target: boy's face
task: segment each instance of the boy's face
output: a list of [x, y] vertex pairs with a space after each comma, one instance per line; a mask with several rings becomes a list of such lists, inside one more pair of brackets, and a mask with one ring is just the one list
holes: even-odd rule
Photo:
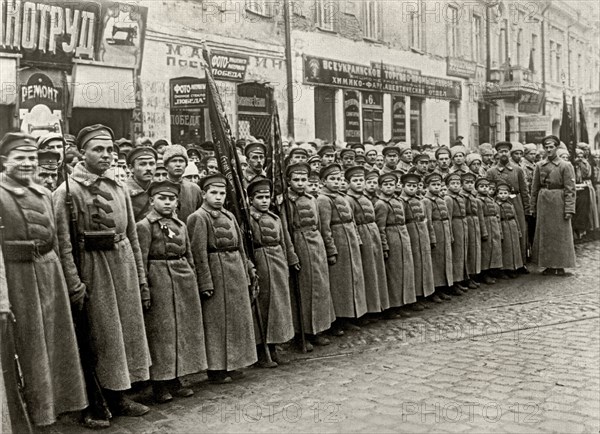
[[318, 192], [320, 187], [319, 183], [320, 182], [316, 180], [312, 180], [308, 182], [306, 188], [306, 192], [309, 194], [313, 194]]
[[352, 191], [362, 193], [365, 189], [365, 181], [364, 176], [360, 175], [355, 175], [357, 176], [352, 176], [349, 181], [349, 187]]
[[490, 196], [494, 196], [496, 192], [496, 188], [495, 185], [491, 184], [487, 186], [488, 194]]
[[171, 193], [163, 192], [159, 192], [150, 198], [150, 204], [159, 215], [164, 216], [171, 216], [176, 209], [178, 200], [176, 195]]
[[477, 192], [482, 195], [487, 195], [489, 191], [488, 186], [487, 184], [481, 184], [477, 186]]
[[325, 153], [322, 157], [322, 165], [328, 165], [333, 163], [335, 159], [335, 153]]
[[429, 161], [425, 160], [419, 160], [416, 165], [417, 170], [422, 173], [426, 173], [428, 168]]
[[342, 179], [340, 174], [332, 174], [323, 179], [323, 185], [327, 188], [332, 191], [339, 191], [341, 182]]
[[167, 173], [166, 169], [161, 167], [162, 168], [157, 168], [155, 172], [154, 173], [153, 180], [157, 182], [160, 182], [166, 180], [168, 176], [168, 171]]
[[270, 192], [256, 192], [251, 199], [251, 203], [257, 210], [261, 212], [265, 212], [269, 210], [271, 199]]
[[433, 172], [436, 169], [437, 165], [437, 161], [433, 159], [430, 159], [428, 163], [427, 168], [429, 172]]
[[511, 155], [514, 162], [518, 164], [520, 163], [523, 157], [523, 151], [513, 151]]
[[458, 180], [453, 180], [449, 182], [448, 186], [448, 190], [453, 193], [457, 193], [460, 192], [461, 188], [461, 182]]
[[497, 198], [502, 201], [506, 201], [508, 199], [509, 195], [509, 194], [508, 190], [504, 189], [505, 188], [498, 190], [497, 194]]
[[440, 192], [442, 186], [441, 181], [433, 181], [429, 183], [428, 187], [427, 187], [429, 192], [435, 195], [438, 195]]
[[459, 152], [452, 158], [453, 163], [457, 166], [461, 166], [464, 164], [465, 160], [465, 155]]
[[396, 182], [393, 180], [387, 180], [381, 184], [380, 189], [382, 194], [389, 196], [394, 194], [396, 187]]
[[351, 153], [347, 153], [343, 156], [342, 161], [342, 165], [346, 168], [353, 167], [355, 164], [355, 154]]
[[208, 206], [215, 209], [222, 209], [226, 196], [226, 188], [224, 185], [216, 184], [212, 184], [207, 187], [206, 190], [203, 190], [202, 195], [203, 199]]
[[401, 194], [403, 189], [403, 185], [401, 181], [399, 179], [396, 184], [395, 191], [396, 194]]
[[308, 179], [308, 174], [304, 173], [291, 173], [289, 180], [289, 186], [295, 193], [300, 194], [304, 193]]
[[342, 193], [346, 193], [348, 191], [349, 187], [349, 185], [346, 179], [342, 177], [341, 177], [338, 191]]
[[320, 172], [322, 165], [321, 161], [314, 161], [310, 163], [311, 170], [318, 173]]
[[469, 167], [470, 167], [471, 171], [475, 173], [479, 173], [480, 170], [482, 165], [481, 161], [476, 160], [478, 161], [473, 161]]
[[290, 164], [304, 163], [306, 162], [308, 158], [306, 155], [299, 153], [294, 153], [290, 159]]
[[371, 194], [375, 194], [377, 190], [378, 183], [377, 182], [377, 178], [373, 177], [365, 181], [365, 192]]
[[410, 196], [414, 196], [417, 193], [418, 189], [418, 183], [414, 182], [407, 182], [404, 186], [404, 190], [406, 194]]
[[474, 188], [475, 182], [472, 180], [465, 180], [462, 182], [462, 186], [465, 191], [472, 191]]
[[441, 184], [440, 192], [440, 196], [444, 197], [447, 193], [448, 192], [448, 188], [445, 184]]

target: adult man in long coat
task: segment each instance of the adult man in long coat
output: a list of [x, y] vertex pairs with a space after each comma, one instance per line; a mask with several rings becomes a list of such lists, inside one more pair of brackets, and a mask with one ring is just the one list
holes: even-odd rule
[[[496, 182], [501, 180], [507, 183], [511, 188], [511, 200], [515, 208], [517, 220], [522, 237], [520, 239], [521, 254], [524, 261], [527, 256], [527, 226], [525, 216], [530, 213], [530, 195], [527, 186], [523, 169], [514, 163], [509, 156], [509, 154], [513, 146], [510, 142], [497, 142], [496, 149], [499, 156], [498, 164], [489, 169], [487, 173], [487, 178], [491, 181]], [[524, 266], [519, 270], [524, 273], [528, 272], [526, 267]]]
[[146, 147], [139, 147], [133, 149], [127, 156], [127, 164], [133, 175], [125, 182], [126, 187], [131, 199], [135, 221], [139, 223], [150, 211], [150, 199], [147, 190], [154, 177], [158, 155], [156, 151], [152, 148]]
[[551, 135], [543, 138], [543, 145], [546, 152], [546, 158], [536, 164], [532, 185], [532, 214], [537, 217], [536, 228], [533, 246], [533, 262], [546, 269], [542, 274], [566, 276], [564, 268], [575, 267], [575, 255], [571, 222], [573, 216], [575, 212], [575, 176], [573, 166], [556, 156], [556, 151], [561, 141], [555, 136]]
[[38, 427], [53, 424], [60, 413], [80, 410], [87, 406], [85, 387], [70, 308], [68, 291], [58, 255], [58, 244], [50, 191], [33, 182], [37, 161], [37, 145], [34, 137], [20, 133], [7, 133], [0, 142], [0, 164], [2, 179], [0, 186], [0, 214], [4, 228], [2, 244], [9, 302], [16, 321], [15, 334], [15, 348], [20, 360], [24, 383], [24, 396], [31, 422]]
[[171, 145], [166, 147], [163, 156], [163, 162], [168, 174], [168, 179], [173, 182], [180, 184], [180, 192], [177, 213], [177, 218], [186, 223], [188, 217], [202, 205], [202, 195], [201, 190], [198, 185], [183, 178], [186, 166], [194, 163], [189, 161], [186, 149], [180, 145]]
[[142, 304], [149, 309], [150, 297], [140, 251], [131, 201], [124, 185], [114, 178], [114, 172], [109, 170], [113, 152], [113, 134], [111, 129], [100, 124], [82, 128], [77, 137], [78, 147], [84, 160], [76, 165], [69, 180], [70, 190], [77, 217], [77, 231], [81, 254], [80, 263], [76, 265], [73, 255], [69, 227], [70, 216], [66, 207], [67, 192], [64, 184], [57, 189], [53, 198], [62, 264], [74, 308], [85, 308], [89, 317], [92, 349], [95, 353], [95, 372], [113, 413], [117, 415], [140, 416], [148, 412], [148, 407], [126, 398], [123, 392], [131, 387], [131, 383], [148, 380], [151, 363], [144, 324]]

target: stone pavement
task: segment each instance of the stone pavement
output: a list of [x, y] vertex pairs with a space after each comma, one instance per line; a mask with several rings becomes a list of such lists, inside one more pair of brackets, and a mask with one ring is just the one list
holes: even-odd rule
[[[306, 355], [298, 355], [290, 365], [270, 370], [248, 369], [244, 379], [229, 385], [209, 385], [201, 374], [186, 379], [196, 391], [195, 396], [163, 405], [152, 405], [152, 411], [144, 418], [117, 418], [107, 433], [238, 432], [459, 432], [600, 432], [600, 322], [599, 277], [600, 242], [577, 245], [578, 265], [572, 278], [547, 278], [536, 273], [476, 290], [406, 319], [377, 322]], [[86, 431], [66, 421], [52, 428], [51, 432], [75, 433]], [[140, 391], [141, 400], [151, 401], [148, 389]]]

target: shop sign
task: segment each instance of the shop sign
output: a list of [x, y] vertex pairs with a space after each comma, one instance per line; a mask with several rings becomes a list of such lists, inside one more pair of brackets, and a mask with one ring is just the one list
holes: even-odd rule
[[344, 133], [345, 141], [349, 143], [356, 143], [361, 141], [360, 130], [360, 108], [359, 92], [355, 91], [347, 90], [344, 93]]
[[29, 134], [36, 136], [44, 135], [48, 133], [61, 132], [62, 109], [63, 103], [63, 95], [62, 88], [55, 86], [53, 82], [46, 74], [40, 73], [34, 73], [28, 78], [26, 83], [20, 86], [19, 99], [19, 108], [21, 123], [21, 130]]
[[365, 92], [361, 92], [362, 96], [362, 100], [363, 108], [373, 108], [382, 109], [382, 93]]
[[406, 140], [406, 118], [405, 101], [404, 96], [393, 96], [392, 101], [392, 137], [397, 140], [404, 141]]
[[520, 131], [524, 132], [547, 131], [551, 126], [551, 120], [550, 116], [530, 116], [526, 117], [519, 117], [520, 125]]
[[0, 0], [0, 52], [21, 53], [23, 62], [36, 62], [51, 63], [57, 66], [71, 64], [74, 58], [92, 60], [140, 69], [147, 14], [147, 8], [133, 3], [103, 2], [98, 1], [76, 2], [64, 0], [55, 0], [51, 2], [39, 2], [15, 0]]
[[537, 114], [541, 111], [545, 101], [545, 95], [546, 91], [542, 87], [538, 93], [533, 93], [523, 94], [520, 99], [518, 108], [521, 113]]
[[181, 126], [192, 127], [199, 128], [202, 124], [202, 115], [198, 113], [190, 112], [184, 112], [178, 113], [176, 112], [170, 115], [171, 121], [171, 126]]
[[252, 113], [260, 113], [265, 114], [270, 112], [270, 89], [263, 85], [256, 83], [250, 83], [246, 84], [238, 85], [238, 98], [237, 103], [239, 112]]
[[316, 85], [321, 85], [364, 90], [373, 90], [429, 98], [452, 100], [460, 100], [462, 95], [462, 87], [460, 82], [441, 78], [415, 74], [409, 71], [391, 68], [387, 65], [374, 63], [368, 66], [310, 56], [304, 56], [304, 83]]
[[463, 59], [456, 58], [452, 57], [447, 57], [447, 75], [459, 77], [468, 79], [471, 78], [475, 78], [476, 74], [477, 67], [477, 63]]
[[183, 77], [170, 80], [171, 109], [194, 108], [202, 108], [206, 106], [206, 82], [203, 82], [201, 79], [193, 77]]
[[249, 56], [219, 52], [211, 52], [210, 59], [212, 72], [215, 79], [244, 82], [245, 78], [249, 60]]

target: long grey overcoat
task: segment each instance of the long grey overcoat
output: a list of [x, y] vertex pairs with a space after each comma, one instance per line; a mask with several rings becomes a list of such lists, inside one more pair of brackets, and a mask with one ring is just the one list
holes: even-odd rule
[[464, 198], [459, 194], [449, 192], [445, 197], [445, 201], [447, 206], [451, 223], [453, 240], [452, 245], [452, 254], [454, 283], [463, 281], [468, 277], [467, 270], [467, 249], [469, 241], [469, 236], [466, 218], [466, 207]]
[[423, 201], [425, 209], [427, 225], [431, 244], [436, 246], [431, 250], [434, 284], [435, 287], [451, 286], [453, 282], [452, 257], [452, 238], [449, 212], [444, 199], [428, 191], [425, 195]]

